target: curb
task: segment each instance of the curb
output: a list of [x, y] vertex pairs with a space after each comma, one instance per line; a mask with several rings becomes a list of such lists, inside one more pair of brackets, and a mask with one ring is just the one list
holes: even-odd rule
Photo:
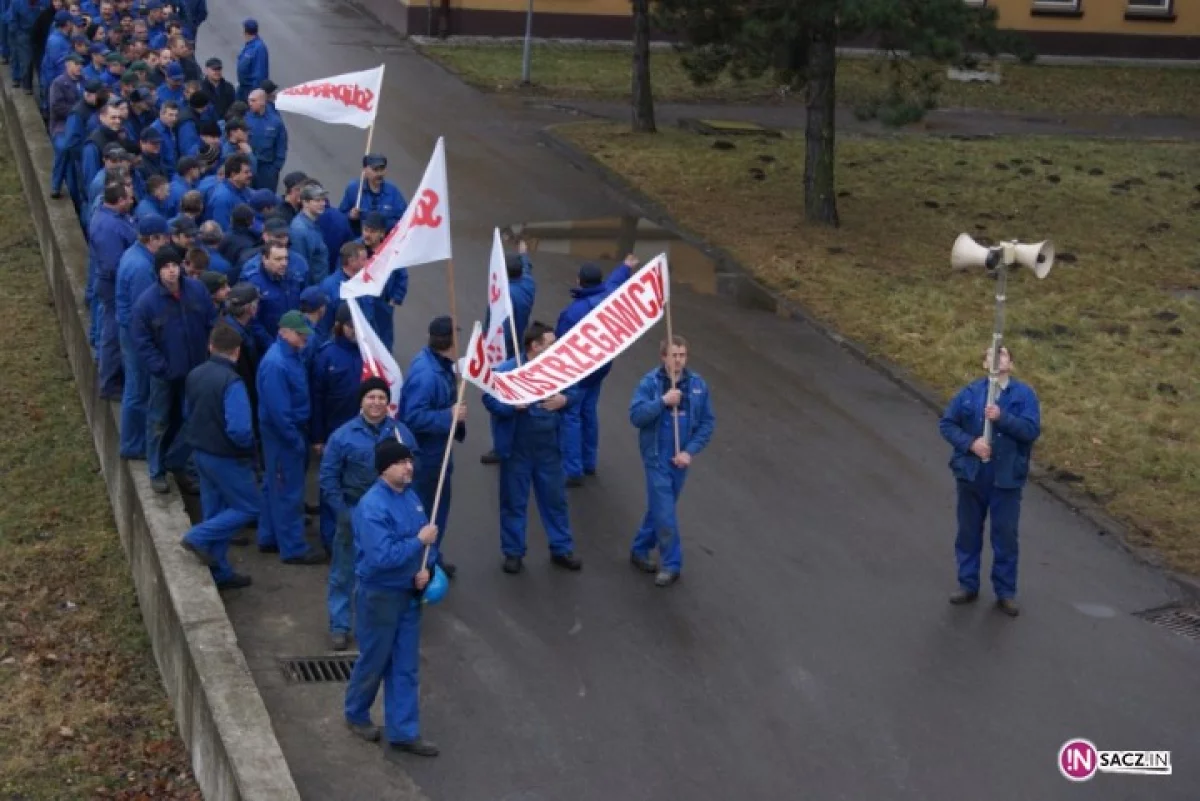
[[[554, 131], [559, 125], [538, 131], [538, 142], [566, 160], [577, 169], [599, 180], [608, 190], [643, 216], [707, 255], [718, 265], [717, 293], [742, 305], [749, 305], [807, 325], [848, 352], [859, 361], [883, 375], [913, 398], [940, 416], [946, 403], [938, 393], [903, 367], [873, 354], [865, 347], [823, 323], [801, 305], [778, 294], [761, 283], [727, 251], [711, 244], [674, 221], [666, 209], [613, 170], [582, 151]], [[1098, 536], [1108, 537], [1140, 564], [1160, 570], [1177, 589], [1183, 602], [1200, 605], [1200, 578], [1166, 570], [1158, 553], [1135, 543], [1132, 529], [1106, 513], [1095, 501], [1053, 477], [1051, 473], [1035, 463], [1030, 470], [1030, 480], [1071, 511], [1095, 527]]]
[[99, 377], [88, 339], [91, 317], [84, 299], [88, 250], [70, 201], [47, 202], [52, 149], [40, 114], [31, 98], [20, 96], [3, 80], [0, 110], [28, 201], [61, 334], [101, 466], [122, 545], [128, 559], [139, 607], [182, 740], [187, 745], [193, 773], [206, 799], [218, 801], [301, 801], [259, 692], [209, 571], [179, 548], [179, 539], [192, 526], [178, 493], [160, 497], [152, 491], [143, 463], [119, 458], [119, 405], [99, 399]]

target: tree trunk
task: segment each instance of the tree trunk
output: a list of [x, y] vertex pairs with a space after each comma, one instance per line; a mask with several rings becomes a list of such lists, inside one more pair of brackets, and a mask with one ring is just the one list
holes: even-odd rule
[[808, 74], [806, 100], [805, 209], [805, 217], [808, 222], [837, 227], [839, 223], [835, 190], [835, 117], [836, 105], [835, 90], [837, 30], [835, 23], [813, 29], [808, 49]]
[[632, 0], [633, 40], [632, 109], [632, 130], [636, 133], [656, 133], [650, 73], [650, 33], [649, 0]]

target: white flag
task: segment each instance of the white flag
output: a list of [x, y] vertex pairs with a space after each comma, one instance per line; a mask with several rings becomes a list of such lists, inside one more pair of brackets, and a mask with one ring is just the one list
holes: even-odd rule
[[344, 282], [340, 289], [341, 297], [380, 296], [389, 277], [396, 269], [451, 259], [451, 247], [444, 140], [439, 137], [433, 154], [418, 188], [401, 219], [383, 241], [371, 261], [352, 278]]
[[[499, 230], [497, 227], [494, 231], [494, 239], [489, 269], [488, 294], [489, 328], [484, 337], [484, 348], [491, 366], [497, 365], [506, 360], [506, 335], [505, 322], [508, 321], [515, 337], [515, 317], [511, 303], [506, 262]], [[519, 360], [519, 349], [514, 339], [512, 343], [514, 347], [514, 353]]]
[[355, 336], [363, 361], [362, 380], [375, 376], [387, 382], [390, 392], [389, 414], [396, 415], [403, 383], [402, 373], [393, 356], [387, 349], [363, 314], [355, 299], [351, 298], [345, 300], [350, 309]]
[[365, 129], [374, 124], [378, 108], [384, 72], [384, 64], [371, 70], [350, 73], [304, 83], [281, 90], [276, 96], [275, 105], [278, 110], [296, 113], [330, 123], [350, 125]]

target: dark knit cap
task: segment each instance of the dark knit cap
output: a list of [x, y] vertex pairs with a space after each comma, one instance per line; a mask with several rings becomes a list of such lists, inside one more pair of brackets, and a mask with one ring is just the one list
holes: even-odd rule
[[360, 405], [365, 397], [370, 391], [377, 390], [382, 390], [390, 399], [390, 388], [385, 380], [377, 376], [371, 376], [361, 382], [359, 386], [358, 397]]
[[381, 474], [397, 462], [413, 458], [409, 447], [396, 440], [388, 439], [378, 444], [375, 449], [375, 465], [377, 472]]

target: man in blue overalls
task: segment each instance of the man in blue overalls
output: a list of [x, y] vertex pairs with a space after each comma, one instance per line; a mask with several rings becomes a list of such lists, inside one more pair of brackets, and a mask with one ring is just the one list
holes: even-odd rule
[[[501, 546], [504, 557], [503, 570], [511, 574], [520, 573], [526, 550], [527, 514], [531, 484], [549, 543], [552, 563], [576, 572], [581, 569], [581, 560], [575, 555], [567, 504], [560, 436], [562, 411], [578, 401], [579, 387], [573, 387], [563, 394], [557, 394], [533, 406], [507, 404], [485, 393], [483, 400], [494, 421], [493, 428], [497, 454], [500, 458], [500, 502]], [[555, 341], [554, 331], [536, 320], [529, 327], [524, 337], [525, 361], [534, 359]], [[516, 368], [516, 358], [511, 358], [494, 368], [499, 374]]]
[[[456, 372], [452, 319], [442, 315], [431, 322], [429, 328], [429, 344], [413, 358], [404, 382], [397, 417], [417, 436], [419, 467], [414, 482], [414, 489], [430, 515], [435, 504], [442, 462], [448, 438], [452, 436], [461, 443], [466, 435], [467, 404], [456, 404]], [[436, 562], [450, 579], [455, 575], [456, 567], [442, 558], [440, 547], [445, 535], [451, 498], [451, 481], [454, 465], [451, 452], [435, 520], [439, 532]]]
[[332, 544], [332, 562], [328, 582], [328, 607], [333, 650], [347, 649], [352, 625], [351, 601], [354, 585], [354, 537], [350, 523], [354, 508], [378, 476], [374, 468], [374, 452], [376, 444], [390, 440], [399, 440], [410, 448], [415, 448], [415, 438], [407, 428], [389, 415], [390, 389], [385, 379], [371, 376], [358, 387], [360, 414], [341, 425], [331, 434], [323, 449], [319, 474], [322, 503], [330, 508], [336, 519], [336, 529]]
[[[978, 598], [984, 522], [990, 514], [993, 556], [992, 581], [998, 608], [1013, 618], [1020, 613], [1015, 599], [1018, 567], [1018, 529], [1022, 490], [1027, 480], [1033, 446], [1040, 435], [1040, 405], [1033, 388], [1011, 377], [1014, 362], [1010, 351], [1002, 346], [997, 361], [999, 392], [993, 405], [987, 405], [989, 378], [980, 378], [963, 388], [950, 402], [939, 423], [940, 434], [954, 449], [949, 465], [957, 483], [957, 534], [955, 544], [959, 589], [948, 599], [954, 605], [971, 603]], [[982, 437], [985, 418], [993, 423], [992, 443]], [[989, 369], [991, 349], [984, 354], [984, 370]]]
[[356, 598], [360, 652], [346, 690], [344, 716], [352, 733], [372, 743], [379, 740], [381, 731], [371, 723], [370, 712], [382, 681], [384, 685], [384, 734], [392, 748], [421, 756], [436, 757], [439, 748], [419, 736], [419, 648], [422, 605], [420, 594], [429, 582], [431, 570], [422, 568], [423, 551], [437, 539], [437, 527], [428, 523], [426, 511], [410, 486], [413, 478], [412, 450], [398, 441], [386, 440], [375, 446], [374, 463], [379, 476], [354, 509], [352, 520], [356, 549], [355, 575], [358, 582]]
[[[634, 566], [648, 573], [656, 573], [655, 585], [666, 588], [679, 579], [682, 566], [682, 547], [676, 507], [693, 458], [707, 446], [712, 436], [715, 425], [707, 384], [698, 374], [687, 369], [688, 345], [684, 338], [676, 336], [669, 342], [664, 340], [659, 347], [663, 365], [644, 375], [636, 389], [630, 407], [630, 421], [639, 431], [639, 443], [647, 484], [648, 510], [632, 544], [631, 561]], [[656, 566], [649, 556], [649, 551], [656, 546], [662, 563]], [[679, 434], [676, 440], [676, 417]]]
[[192, 370], [186, 380], [184, 437], [192, 451], [199, 477], [203, 520], [184, 535], [181, 545], [210, 567], [217, 589], [245, 587], [251, 585], [251, 577], [235, 573], [227, 558], [230, 542], [241, 529], [258, 520], [261, 498], [254, 471], [255, 447], [253, 412], [245, 383], [235, 370], [243, 338], [226, 323], [217, 323], [209, 339], [210, 359]]

